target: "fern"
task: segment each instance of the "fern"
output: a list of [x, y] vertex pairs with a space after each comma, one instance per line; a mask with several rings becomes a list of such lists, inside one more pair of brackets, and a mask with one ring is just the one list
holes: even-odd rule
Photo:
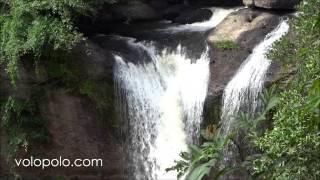
[[216, 137], [209, 141], [204, 143], [199, 147], [192, 145], [189, 146], [189, 151], [180, 153], [181, 160], [175, 161], [176, 165], [166, 169], [166, 171], [178, 171], [178, 178], [185, 177], [186, 179], [199, 180], [208, 175], [212, 169], [217, 163], [221, 157], [221, 153], [224, 148], [229, 142], [231, 138], [229, 135], [226, 139]]

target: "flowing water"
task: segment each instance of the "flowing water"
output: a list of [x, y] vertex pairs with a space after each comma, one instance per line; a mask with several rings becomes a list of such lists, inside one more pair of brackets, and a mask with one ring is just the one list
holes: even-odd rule
[[183, 31], [205, 31], [210, 29], [216, 26], [227, 16], [231, 13], [240, 9], [242, 8], [231, 8], [227, 9], [219, 8], [213, 8], [209, 9], [211, 10], [213, 14], [211, 18], [207, 21], [200, 22], [196, 23], [182, 25], [171, 27], [164, 29], [160, 29], [163, 31], [172, 32], [170, 33], [175, 33]]
[[[221, 119], [222, 122], [220, 132], [219, 131], [220, 136], [225, 137], [234, 132], [237, 123], [235, 118], [240, 111], [247, 113], [252, 117], [261, 105], [260, 99], [260, 95], [262, 91], [266, 74], [271, 63], [272, 62], [265, 57], [266, 53], [272, 48], [272, 44], [283, 36], [288, 32], [289, 28], [287, 21], [281, 21], [277, 28], [268, 34], [262, 42], [255, 47], [251, 55], [249, 55], [232, 79], [227, 85], [224, 91], [223, 98], [223, 103]], [[230, 142], [223, 152], [223, 159], [221, 163], [221, 168], [229, 166], [234, 167], [239, 165], [239, 159], [241, 159], [240, 151], [246, 148], [247, 145], [243, 144], [241, 137], [236, 137], [237, 145]], [[221, 177], [227, 180], [238, 179], [239, 176], [246, 177], [247, 173], [240, 170]]]
[[[176, 179], [177, 174], [174, 172], [166, 172], [165, 169], [174, 165], [174, 160], [178, 160], [180, 151], [187, 151], [187, 145], [198, 143], [200, 132], [200, 127], [204, 102], [207, 92], [209, 76], [209, 66], [208, 47], [201, 50], [200, 56], [189, 56], [190, 52], [188, 47], [183, 47], [179, 45], [175, 48], [160, 48], [149, 42], [136, 42], [130, 38], [125, 41], [138, 55], [132, 58], [133, 55], [128, 56], [128, 52], [120, 52], [115, 54], [114, 76], [117, 105], [119, 109], [120, 119], [127, 124], [125, 130], [127, 137], [126, 147], [128, 156], [127, 162], [130, 176], [130, 179], [142, 180], [171, 179]], [[175, 27], [178, 29], [166, 29], [164, 33], [169, 33], [174, 37], [176, 32], [180, 31], [192, 32], [196, 31], [200, 33], [210, 29], [217, 25], [223, 18], [236, 9], [216, 9], [210, 21]], [[131, 63], [129, 59], [139, 58], [139, 63]], [[161, 30], [155, 32], [159, 33], [164, 32]]]
[[278, 26], [278, 27], [268, 34], [262, 42], [255, 47], [251, 55], [249, 55], [245, 61], [241, 66], [235, 75], [225, 88], [223, 96], [222, 118], [221, 134], [225, 136], [231, 132], [232, 132], [234, 124], [234, 118], [240, 110], [247, 112], [245, 113], [253, 114], [259, 106], [260, 102], [259, 97], [263, 88], [265, 76], [271, 63], [271, 61], [267, 59], [265, 55], [271, 48], [273, 43], [278, 40], [288, 32], [289, 26], [286, 20], [283, 20]]
[[[155, 52], [153, 47], [148, 47], [147, 49], [153, 62], [137, 65], [130, 63], [126, 63], [121, 56], [116, 56], [116, 63], [114, 73], [119, 98], [127, 102], [118, 103], [127, 106], [122, 109], [128, 109], [122, 111], [123, 115], [128, 118], [130, 130], [130, 139], [129, 152], [132, 159], [133, 168], [135, 179], [176, 179], [176, 173], [166, 173], [164, 169], [173, 165], [175, 159], [178, 159], [179, 152], [187, 150], [186, 144], [195, 142], [198, 139], [203, 105], [206, 96], [209, 73], [209, 60], [206, 52], [197, 60], [188, 59], [180, 46], [173, 52], [169, 52], [165, 50], [159, 53]], [[143, 46], [139, 42], [136, 46]]]

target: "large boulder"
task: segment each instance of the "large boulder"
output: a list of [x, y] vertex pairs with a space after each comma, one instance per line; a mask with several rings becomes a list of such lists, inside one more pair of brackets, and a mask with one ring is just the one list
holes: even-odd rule
[[173, 4], [183, 4], [184, 2], [184, 0], [167, 0], [168, 3]]
[[185, 6], [181, 4], [176, 4], [178, 5], [174, 5], [170, 6], [163, 11], [162, 14], [164, 18], [169, 20], [173, 20], [181, 14], [181, 12], [182, 12], [188, 7], [185, 7]]
[[301, 0], [243, 0], [243, 3], [247, 6], [252, 7], [256, 7], [270, 9], [285, 9], [290, 10], [295, 9], [296, 5], [298, 5], [300, 1]]
[[[211, 80], [209, 88], [209, 96], [220, 96], [224, 88], [241, 64], [251, 52], [254, 47], [261, 41], [264, 39], [265, 35], [275, 28], [278, 25], [280, 18], [278, 15], [267, 12], [249, 9], [243, 9], [233, 13], [226, 17], [213, 31], [209, 33], [207, 40], [209, 44], [213, 47], [213, 50], [211, 59], [213, 59], [215, 63], [211, 63]], [[231, 42], [238, 46], [238, 48], [232, 48], [228, 50], [223, 49], [216, 47], [218, 43]]]
[[149, 5], [153, 8], [158, 10], [162, 10], [168, 7], [169, 5], [170, 4], [166, 1], [162, 0], [151, 0], [149, 3]]
[[110, 9], [112, 13], [114, 19], [122, 21], [147, 21], [156, 20], [160, 18], [162, 18], [161, 17], [155, 9], [154, 9], [149, 5], [139, 1], [132, 1], [127, 4], [117, 5], [116, 5]]
[[264, 37], [266, 33], [273, 29], [279, 22], [279, 16], [268, 12], [253, 10], [246, 8], [233, 13], [228, 16], [209, 34], [208, 38], [208, 42], [213, 45], [218, 42], [225, 41], [232, 41], [239, 44], [244, 47], [251, 49]]
[[181, 24], [188, 24], [192, 23], [205, 21], [210, 19], [212, 15], [212, 11], [211, 11], [207, 9], [195, 9], [197, 10], [193, 10], [181, 13], [178, 17], [174, 18], [173, 22]]

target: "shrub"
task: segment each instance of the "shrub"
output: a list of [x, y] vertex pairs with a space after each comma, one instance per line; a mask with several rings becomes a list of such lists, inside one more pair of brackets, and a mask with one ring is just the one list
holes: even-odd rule
[[104, 3], [113, 3], [117, 1], [113, 0], [92, 0], [88, 1], [84, 0], [9, 0], [11, 1], [1, 0], [1, 3], [4, 7], [0, 15], [0, 57], [2, 63], [6, 64], [6, 69], [14, 85], [18, 77], [18, 70], [21, 59], [23, 58], [31, 60], [35, 63], [41, 59], [45, 59], [52, 53], [58, 50], [63, 51], [65, 54], [67, 52], [83, 39], [83, 35], [79, 32], [74, 23], [79, 14], [88, 14], [94, 12], [94, 9]]
[[238, 44], [232, 41], [219, 41], [221, 42], [216, 42], [214, 45], [216, 48], [224, 50], [230, 50], [239, 49], [240, 47]]
[[253, 161], [253, 166], [254, 174], [261, 179], [320, 179], [320, 115], [320, 45], [319, 41], [320, 37], [320, 0], [309, 0], [308, 2], [302, 3], [299, 9], [300, 13], [298, 18], [293, 20], [291, 24], [294, 37], [287, 37], [276, 43], [273, 50], [269, 54], [270, 59], [277, 59], [288, 67], [297, 69], [290, 83], [284, 88], [279, 85], [279, 87], [282, 92], [279, 94], [280, 102], [277, 106], [273, 118], [273, 128], [254, 140], [255, 145], [263, 152], [260, 157]]

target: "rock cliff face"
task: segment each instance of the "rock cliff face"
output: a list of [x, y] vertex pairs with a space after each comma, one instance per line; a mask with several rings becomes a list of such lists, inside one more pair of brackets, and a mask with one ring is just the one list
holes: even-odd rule
[[69, 177], [77, 177], [98, 179], [108, 177], [108, 179], [123, 179], [125, 175], [123, 174], [122, 169], [123, 164], [122, 159], [123, 156], [121, 146], [121, 141], [114, 136], [108, 128], [104, 128], [99, 121], [98, 113], [91, 101], [86, 98], [72, 95], [65, 90], [61, 89], [50, 91], [49, 90], [41, 108], [42, 116], [48, 121], [48, 127], [51, 137], [51, 143], [42, 147], [43, 156], [50, 159], [59, 158], [59, 157], [66, 158], [73, 160], [80, 158], [84, 159], [89, 158], [103, 159], [103, 167], [99, 167], [55, 168], [50, 168], [43, 170], [40, 169], [20, 168], [19, 172], [24, 176], [36, 177], [47, 176], [55, 177], [59, 174]]
[[[1, 92], [1, 99], [10, 95], [22, 99], [28, 99], [34, 87], [44, 90], [44, 96], [38, 105], [40, 109], [40, 115], [47, 123], [46, 125], [50, 135], [50, 141], [48, 144], [36, 145], [34, 148], [41, 152], [41, 157], [52, 159], [61, 157], [73, 160], [78, 158], [85, 159], [89, 159], [94, 158], [103, 160], [103, 167], [48, 168], [44, 170], [40, 168], [17, 168], [16, 171], [23, 177], [32, 179], [49, 176], [54, 177], [61, 175], [71, 178], [90, 179], [113, 179], [111, 180], [125, 179], [123, 156], [122, 141], [118, 124], [114, 120], [114, 114], [110, 111], [104, 110], [102, 113], [99, 108], [101, 106], [94, 96], [98, 96], [104, 103], [109, 103], [106, 108], [113, 107], [112, 97], [113, 95], [112, 64], [110, 52], [107, 48], [103, 50], [99, 43], [87, 41], [75, 49], [69, 60], [76, 71], [81, 71], [79, 75], [83, 82], [89, 81], [96, 85], [93, 93], [105, 92], [107, 94], [95, 94], [92, 96], [88, 93], [80, 93], [62, 85], [49, 77], [47, 71], [40, 77], [34, 73], [34, 69], [27, 64], [22, 64], [20, 71], [21, 78], [17, 84], [17, 89], [13, 90], [10, 85], [8, 78], [4, 72], [2, 73], [0, 90]], [[0, 179], [10, 173], [11, 160], [7, 159], [6, 153], [1, 153], [0, 160], [1, 169], [0, 174]], [[1, 150], [4, 151], [7, 146], [7, 138], [3, 128], [0, 135]], [[30, 158], [29, 154], [22, 153], [18, 158]]]
[[122, 165], [123, 165], [122, 158], [123, 156], [121, 147], [121, 143], [108, 128], [104, 128], [99, 121], [98, 113], [93, 104], [88, 99], [71, 95], [64, 90], [56, 90], [52, 92], [49, 92], [42, 108], [42, 116], [46, 118], [48, 122], [48, 128], [51, 135], [52, 141], [45, 151], [48, 152], [45, 157], [57, 157], [61, 156], [65, 158], [73, 159], [80, 158], [99, 158], [103, 159], [103, 167], [81, 168], [74, 168], [48, 169], [47, 172], [40, 172], [49, 175], [56, 175], [57, 171], [68, 176], [72, 176], [107, 177], [110, 179], [120, 179], [124, 177]]

